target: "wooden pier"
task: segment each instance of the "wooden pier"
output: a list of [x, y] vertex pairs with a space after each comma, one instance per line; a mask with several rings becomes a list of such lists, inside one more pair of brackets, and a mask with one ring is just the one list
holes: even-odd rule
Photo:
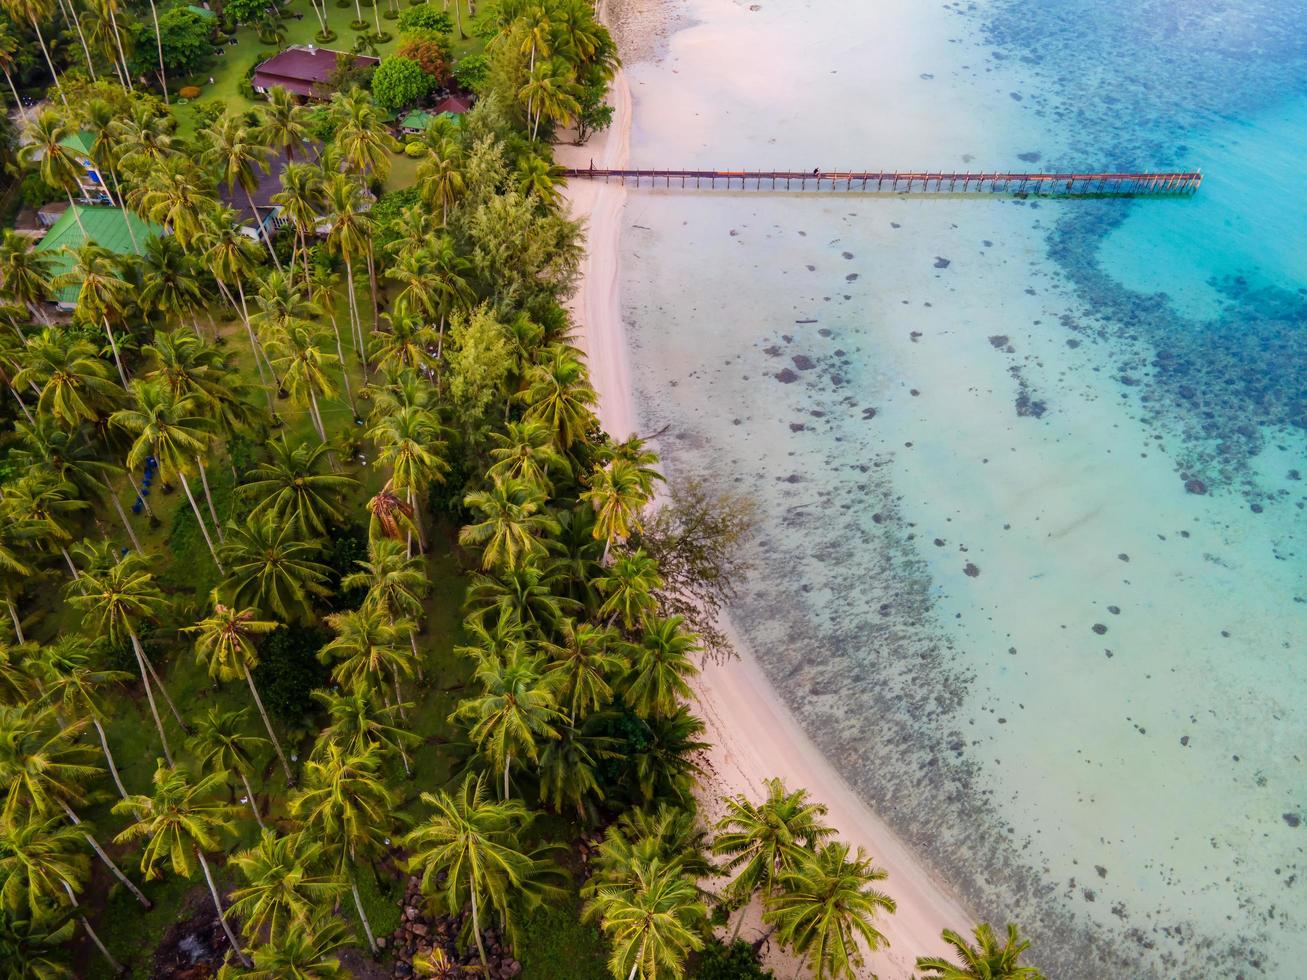
[[564, 170], [564, 177], [609, 181], [634, 182], [634, 186], [782, 191], [826, 190], [859, 193], [923, 193], [966, 194], [995, 193], [1086, 196], [1189, 195], [1197, 191], [1202, 181], [1202, 172], [1109, 172], [1091, 173], [933, 172], [789, 171], [622, 169], [593, 168]]

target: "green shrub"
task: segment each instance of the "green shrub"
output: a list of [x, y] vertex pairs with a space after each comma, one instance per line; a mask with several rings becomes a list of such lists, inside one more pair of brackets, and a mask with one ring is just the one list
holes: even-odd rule
[[696, 955], [694, 964], [689, 975], [693, 980], [774, 980], [774, 974], [761, 966], [750, 944], [738, 939], [729, 946], [715, 939]]
[[310, 693], [313, 689], [326, 686], [329, 681], [329, 669], [317, 659], [317, 653], [330, 638], [327, 631], [318, 626], [306, 627], [292, 625], [269, 634], [259, 643], [260, 663], [253, 673], [263, 701], [268, 710], [287, 723], [298, 724], [316, 709]]
[[421, 143], [415, 142], [410, 142], [405, 145], [404, 152], [407, 157], [414, 159], [418, 159], [425, 155], [426, 149]]
[[404, 10], [399, 14], [398, 25], [402, 31], [406, 31], [418, 29], [429, 30], [442, 35], [450, 35], [453, 31], [453, 23], [448, 13], [438, 10], [428, 4]]
[[485, 57], [480, 54], [472, 54], [458, 60], [453, 69], [453, 76], [459, 87], [467, 91], [478, 92], [488, 76], [489, 72], [489, 65]]

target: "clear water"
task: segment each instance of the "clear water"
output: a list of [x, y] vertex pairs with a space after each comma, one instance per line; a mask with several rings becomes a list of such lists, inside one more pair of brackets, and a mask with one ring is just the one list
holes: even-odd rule
[[641, 418], [661, 439], [670, 470], [720, 473], [756, 495], [763, 515], [754, 571], [733, 618], [783, 697], [850, 782], [984, 919], [1018, 921], [1034, 936], [1041, 964], [1055, 977], [1301, 977], [1307, 957], [1304, 850], [1307, 834], [1307, 569], [1302, 472], [1307, 473], [1307, 199], [1298, 174], [1307, 155], [1307, 4], [1285, 0], [1055, 0], [927, 5], [901, 0], [684, 1], [683, 20], [656, 59], [629, 66], [636, 101], [632, 161], [651, 166], [917, 168], [1202, 167], [1207, 179], [1194, 199], [1129, 202], [632, 192], [625, 217], [623, 287]]

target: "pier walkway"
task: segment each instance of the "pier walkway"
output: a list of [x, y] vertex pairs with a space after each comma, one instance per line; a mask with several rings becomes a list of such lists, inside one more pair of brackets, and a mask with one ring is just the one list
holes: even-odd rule
[[1048, 195], [1188, 195], [1197, 191], [1202, 181], [1202, 172], [1021, 173], [1015, 172], [905, 172], [738, 170], [590, 169], [565, 169], [562, 174], [569, 179], [615, 180], [653, 187], [704, 188], [716, 189], [719, 181], [725, 190], [824, 190], [863, 193], [1002, 193]]

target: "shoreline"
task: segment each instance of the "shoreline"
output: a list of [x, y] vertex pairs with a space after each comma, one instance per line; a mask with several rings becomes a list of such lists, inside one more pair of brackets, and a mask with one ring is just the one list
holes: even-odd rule
[[[858, 796], [820, 752], [782, 702], [737, 632], [727, 623], [738, 657], [726, 665], [708, 664], [693, 683], [698, 713], [706, 725], [705, 739], [713, 745], [701, 761], [706, 772], [697, 791], [705, 822], [712, 823], [722, 811], [722, 797], [743, 793], [755, 800], [761, 797], [763, 779], [779, 776], [790, 789], [806, 788], [813, 800], [828, 806], [830, 822], [843, 840], [863, 849], [890, 875], [882, 888], [897, 901], [897, 913], [879, 919], [877, 925], [890, 943], [867, 956], [866, 973], [887, 980], [911, 977], [917, 956], [947, 953], [939, 933], [947, 927], [968, 935], [973, 921], [956, 898]], [[599, 396], [597, 415], [605, 430], [619, 440], [637, 431], [626, 334], [622, 313], [619, 276], [622, 217], [627, 194], [624, 186], [577, 180], [563, 189], [572, 218], [585, 226], [586, 252], [577, 289], [568, 305], [576, 325], [576, 343], [586, 353], [592, 384]], [[624, 71], [618, 71], [609, 94], [614, 110], [612, 125], [584, 146], [558, 145], [555, 154], [562, 165], [620, 168], [628, 163], [633, 104]], [[764, 948], [764, 964], [789, 976], [797, 966], [795, 960], [769, 943]], [[752, 942], [764, 934], [757, 900], [747, 909], [740, 937]]]

